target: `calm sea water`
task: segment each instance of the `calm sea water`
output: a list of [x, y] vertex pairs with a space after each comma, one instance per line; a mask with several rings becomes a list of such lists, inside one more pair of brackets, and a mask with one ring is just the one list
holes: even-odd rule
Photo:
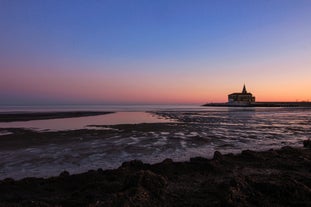
[[[212, 157], [215, 150], [225, 153], [237, 153], [244, 149], [263, 150], [274, 148], [279, 148], [286, 145], [295, 146], [301, 146], [304, 139], [311, 138], [311, 108], [217, 108], [190, 106], [170, 106], [124, 107], [109, 108], [119, 113], [90, 117], [21, 122], [12, 122], [10, 126], [21, 127], [29, 127], [39, 129], [45, 129], [60, 130], [84, 128], [88, 125], [101, 125], [149, 123], [148, 127], [136, 127], [140, 125], [131, 125], [133, 130], [104, 127], [89, 128], [96, 130], [107, 130], [103, 133], [99, 133], [91, 136], [75, 134], [80, 139], [63, 138], [58, 141], [56, 132], [52, 137], [50, 142], [46, 142], [32, 146], [31, 141], [23, 140], [25, 147], [21, 146], [6, 148], [4, 140], [8, 139], [10, 131], [0, 129], [0, 178], [10, 177], [21, 178], [28, 176], [51, 176], [59, 174], [63, 169], [73, 173], [100, 168], [106, 169], [119, 167], [122, 162], [135, 159], [139, 159], [149, 163], [159, 162], [166, 158], [171, 158], [177, 161], [183, 161], [195, 156]], [[8, 113], [17, 109], [4, 109], [1, 113]], [[107, 107], [100, 107], [94, 110], [108, 111]], [[0, 128], [7, 127], [6, 123], [1, 123]], [[33, 111], [34, 108], [27, 110], [23, 109], [16, 111]], [[50, 110], [60, 111], [59, 109], [51, 108]], [[144, 111], [153, 111], [153, 113], [148, 113]], [[15, 142], [21, 142], [18, 138]], [[35, 109], [46, 111], [46, 109]]]
[[[28, 128], [37, 131], [52, 131], [71, 130], [86, 129], [90, 129], [94, 128], [93, 125], [105, 125], [128, 124], [153, 123], [157, 123], [170, 122], [170, 120], [155, 114], [148, 113], [139, 111], [139, 112], [128, 111], [124, 112], [117, 112], [109, 114], [104, 115], [92, 116], [81, 117], [71, 118], [65, 118], [53, 119], [41, 120], [21, 121], [2, 123], [0, 121], [0, 128]], [[1, 130], [0, 135], [1, 137]]]
[[34, 105], [28, 106], [0, 106], [0, 113], [24, 112], [45, 112], [50, 111], [48, 112], [59, 111], [102, 111], [125, 112], [140, 112], [158, 110], [210, 110], [209, 108], [196, 105], [54, 105], [32, 106]]

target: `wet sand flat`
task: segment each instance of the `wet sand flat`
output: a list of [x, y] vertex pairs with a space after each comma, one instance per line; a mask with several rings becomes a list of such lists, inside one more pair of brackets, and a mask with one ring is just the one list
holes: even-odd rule
[[85, 111], [78, 111], [76, 112], [37, 112], [17, 113], [0, 113], [0, 122], [10, 122], [21, 121], [40, 120], [53, 119], [64, 118], [83, 117], [88, 116], [92, 116], [108, 114], [114, 112], [105, 112]]
[[[211, 111], [178, 111], [146, 113], [129, 112], [89, 117], [32, 121], [27, 121], [23, 123], [54, 121], [59, 126], [66, 125], [66, 130], [56, 131], [52, 130], [40, 130], [14, 125], [15, 122], [1, 124], [13, 124], [0, 129], [0, 180], [8, 177], [19, 179], [31, 176], [42, 177], [56, 176], [61, 171], [66, 169], [70, 174], [83, 172], [99, 167], [103, 169], [114, 169], [126, 161], [138, 159], [151, 164], [159, 162], [167, 158], [177, 161], [185, 161], [198, 156], [209, 158], [213, 156], [214, 151], [218, 151], [223, 154], [232, 153], [237, 154], [244, 150], [251, 149], [255, 151], [262, 151], [270, 149], [278, 149], [284, 146], [296, 147], [301, 145], [303, 141], [311, 136], [310, 119], [311, 110], [299, 109], [272, 109], [251, 110], [239, 109], [225, 111], [221, 110]], [[80, 123], [75, 119], [97, 119], [93, 122], [89, 120], [84, 120], [80, 128], [73, 128], [72, 124]], [[123, 123], [135, 122], [131, 124], [112, 124], [113, 117], [119, 120], [124, 117]], [[140, 123], [145, 121], [160, 122], [162, 123]], [[52, 123], [46, 123], [47, 126]]]

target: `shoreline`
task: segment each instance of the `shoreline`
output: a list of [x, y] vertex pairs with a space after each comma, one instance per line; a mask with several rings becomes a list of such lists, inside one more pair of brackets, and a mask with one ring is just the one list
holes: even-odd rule
[[41, 120], [55, 119], [64, 118], [73, 118], [91, 116], [103, 115], [113, 113], [115, 112], [110, 112], [90, 111], [70, 111], [68, 112], [27, 112], [23, 113], [19, 112], [18, 113], [14, 112], [10, 113], [0, 113], [0, 122], [11, 122], [22, 121]]
[[100, 169], [72, 175], [65, 171], [56, 177], [44, 178], [26, 178], [16, 181], [10, 178], [0, 180], [0, 206], [134, 206], [291, 206], [295, 205], [308, 206], [311, 202], [311, 150], [310, 140], [304, 142], [305, 148], [283, 147], [277, 150], [270, 150], [261, 152], [245, 150], [236, 155], [230, 154], [223, 155], [216, 150], [212, 159], [196, 157], [184, 162], [173, 162], [170, 158], [155, 164], [147, 164], [137, 160], [125, 162], [117, 169], [109, 170]]

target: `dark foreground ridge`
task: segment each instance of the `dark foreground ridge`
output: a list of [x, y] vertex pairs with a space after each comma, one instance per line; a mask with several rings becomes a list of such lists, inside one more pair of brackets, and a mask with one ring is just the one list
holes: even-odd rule
[[271, 150], [263, 152], [245, 151], [238, 155], [229, 154], [223, 155], [216, 151], [212, 160], [199, 157], [192, 158], [187, 162], [177, 162], [167, 159], [160, 163], [151, 165], [137, 161], [125, 162], [116, 170], [91, 170], [85, 173], [72, 175], [65, 171], [58, 176], [46, 179], [40, 178], [26, 178], [19, 181], [8, 179], [0, 181], [0, 206], [87, 206], [91, 207], [128, 206], [146, 207], [151, 206], [311, 206], [311, 156], [310, 141], [304, 141], [305, 148], [299, 148], [284, 147], [279, 150]]
[[85, 111], [73, 111], [71, 112], [44, 112], [16, 113], [8, 113], [0, 114], [0, 122], [8, 122], [21, 121], [40, 120], [50, 119], [67, 118], [81, 117], [90, 116], [102, 115], [112, 113], [114, 112], [105, 112]]

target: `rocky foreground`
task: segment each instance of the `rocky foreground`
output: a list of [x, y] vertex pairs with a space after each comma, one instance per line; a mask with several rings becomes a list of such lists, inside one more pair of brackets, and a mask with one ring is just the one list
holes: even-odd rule
[[67, 172], [62, 172], [59, 176], [46, 179], [40, 178], [27, 178], [17, 181], [7, 179], [0, 181], [0, 206], [88, 206], [92, 207], [127, 206], [137, 206], [141, 207], [156, 206], [311, 206], [311, 156], [310, 141], [304, 141], [305, 148], [299, 148], [284, 147], [279, 150], [271, 150], [263, 152], [245, 151], [238, 155], [229, 154], [225, 156], [216, 151], [212, 160], [199, 157], [191, 159], [187, 162], [177, 162], [167, 159], [160, 163], [151, 165], [136, 161], [127, 162], [117, 169], [113, 170], [92, 170], [81, 174], [71, 175]]

